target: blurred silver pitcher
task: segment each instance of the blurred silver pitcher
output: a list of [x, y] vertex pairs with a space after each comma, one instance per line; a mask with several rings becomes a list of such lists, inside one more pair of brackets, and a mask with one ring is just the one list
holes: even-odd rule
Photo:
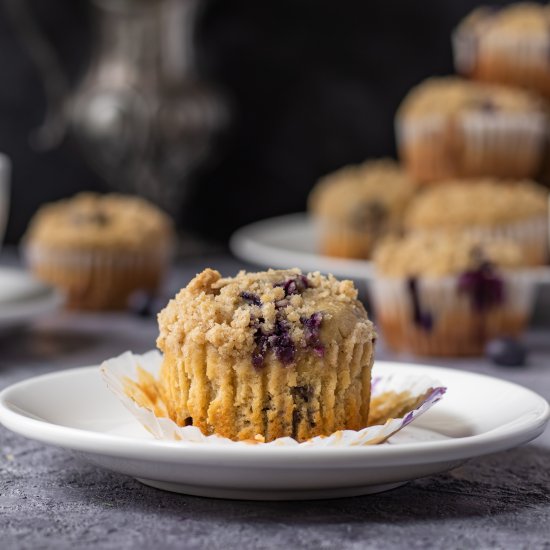
[[224, 102], [214, 90], [199, 80], [194, 69], [193, 27], [199, 0], [93, 0], [97, 16], [96, 39], [89, 68], [74, 90], [70, 91], [64, 73], [53, 50], [35, 23], [26, 0], [4, 0], [11, 18], [42, 75], [50, 109], [43, 124], [32, 137], [37, 148], [46, 149], [56, 146], [68, 130], [81, 143], [83, 153], [99, 174], [115, 189], [148, 197], [174, 215], [183, 201], [190, 172], [210, 151], [213, 137], [226, 122], [227, 114]]

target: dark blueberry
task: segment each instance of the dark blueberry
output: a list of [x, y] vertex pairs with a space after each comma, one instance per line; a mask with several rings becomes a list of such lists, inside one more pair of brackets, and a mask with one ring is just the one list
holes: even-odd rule
[[190, 415], [189, 417], [186, 417], [184, 421], [185, 426], [192, 426], [193, 424], [193, 419]]
[[248, 304], [257, 306], [261, 307], [262, 303], [258, 295], [247, 291], [243, 291], [242, 293], [241, 291], [240, 297], [248, 303]]
[[92, 212], [78, 212], [72, 215], [71, 220], [74, 225], [85, 225], [106, 226], [109, 222], [109, 217], [105, 213], [99, 210]]
[[494, 102], [490, 97], [485, 97], [487, 98], [483, 98], [479, 104], [479, 108], [483, 113], [487, 114], [491, 114], [495, 113], [498, 109], [497, 105]]
[[418, 289], [418, 280], [414, 277], [410, 277], [407, 282], [407, 286], [412, 303], [413, 313], [413, 321], [417, 327], [429, 332], [433, 327], [433, 318], [430, 312], [424, 311], [423, 310], [420, 303], [420, 299]]
[[388, 211], [385, 205], [379, 201], [375, 200], [360, 202], [354, 209], [351, 215], [351, 222], [357, 229], [372, 232], [376, 232], [381, 229], [388, 216]]
[[299, 294], [309, 287], [309, 282], [306, 276], [302, 275], [297, 276], [278, 283], [274, 284], [274, 287], [282, 287], [285, 293], [285, 297], [287, 297], [295, 294]]
[[320, 340], [320, 329], [323, 318], [321, 312], [314, 312], [309, 318], [303, 317], [300, 320], [304, 328], [304, 337], [306, 346], [310, 347], [318, 356], [323, 357], [325, 349]]
[[255, 367], [260, 368], [262, 367], [268, 352], [272, 350], [281, 362], [286, 365], [290, 364], [294, 361], [296, 352], [296, 347], [290, 336], [289, 330], [290, 326], [287, 321], [278, 318], [272, 331], [266, 332], [264, 325], [259, 325], [254, 336], [256, 345], [255, 349], [252, 356], [252, 362]]
[[302, 386], [296, 386], [290, 388], [290, 392], [294, 399], [299, 399], [307, 403], [313, 395], [313, 390], [312, 386], [308, 385]]
[[151, 294], [145, 291], [136, 291], [129, 296], [128, 303], [128, 308], [130, 312], [140, 317], [155, 317], [164, 305], [164, 302], [159, 297], [151, 295]]
[[522, 366], [525, 364], [527, 357], [527, 350], [525, 346], [518, 341], [508, 337], [492, 339], [485, 347], [485, 354], [491, 361], [497, 365], [504, 366]]
[[505, 297], [503, 280], [496, 272], [493, 265], [489, 262], [482, 262], [477, 269], [470, 270], [463, 273], [459, 276], [458, 285], [458, 291], [463, 292], [468, 294], [472, 308], [477, 311], [485, 311], [499, 305], [503, 302]]

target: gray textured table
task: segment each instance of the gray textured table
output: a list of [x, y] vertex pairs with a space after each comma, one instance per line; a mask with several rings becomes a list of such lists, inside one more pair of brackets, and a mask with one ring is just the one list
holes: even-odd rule
[[[379, 495], [329, 501], [273, 503], [212, 500], [166, 493], [146, 487], [129, 478], [102, 470], [74, 458], [69, 452], [22, 438], [0, 427], [0, 548], [110, 548], [114, 549], [187, 548], [337, 548], [341, 549], [384, 548], [550, 548], [550, 431], [525, 447], [475, 460], [452, 472], [412, 482], [407, 486]], [[99, 315], [59, 312], [15, 334], [0, 336], [0, 388], [28, 377], [60, 369], [91, 364], [129, 349], [139, 352], [152, 348], [157, 331], [155, 320], [120, 314]], [[499, 376], [524, 385], [550, 398], [550, 333], [541, 326], [526, 335], [531, 352], [528, 366], [517, 370], [495, 367], [480, 359], [447, 363], [464, 369]], [[191, 275], [209, 264], [231, 275], [242, 265], [225, 257], [191, 260], [171, 278], [168, 293], [185, 284]], [[392, 358], [380, 345], [378, 357]]]

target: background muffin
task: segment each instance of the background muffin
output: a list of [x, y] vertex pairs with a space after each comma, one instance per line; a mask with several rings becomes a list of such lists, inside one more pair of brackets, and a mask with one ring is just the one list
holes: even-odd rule
[[414, 193], [414, 187], [410, 180], [396, 162], [389, 159], [367, 161], [360, 165], [345, 167], [321, 179], [313, 189], [309, 198], [308, 207], [316, 222], [320, 233], [320, 248], [322, 253], [329, 255], [354, 258], [368, 258], [376, 242], [386, 234], [400, 231], [402, 215], [407, 204]]
[[69, 307], [88, 309], [116, 309], [126, 307], [130, 295], [137, 290], [156, 291], [167, 268], [173, 243], [173, 231], [170, 219], [156, 207], [140, 198], [113, 194], [105, 195], [82, 193], [73, 198], [44, 206], [35, 215], [25, 237], [25, 252], [29, 265], [38, 277], [66, 291]]
[[402, 103], [396, 116], [396, 129], [399, 152], [405, 167], [411, 177], [420, 182], [436, 182], [447, 178], [487, 176], [518, 178], [534, 176], [541, 168], [544, 155], [547, 119], [546, 108], [539, 99], [524, 91], [497, 85], [484, 84], [463, 80], [456, 77], [445, 77], [428, 79], [410, 91]]
[[517, 3], [499, 10], [486, 7], [478, 8], [462, 21], [453, 35], [453, 48], [457, 72], [478, 80], [507, 84], [527, 88], [550, 97], [550, 65], [547, 60], [550, 49], [550, 10], [547, 6], [534, 3]]
[[533, 283], [529, 273], [522, 269], [523, 260], [520, 248], [513, 243], [503, 240], [485, 244], [462, 233], [450, 233], [412, 235], [400, 240], [394, 239], [381, 243], [374, 256], [376, 274], [371, 289], [377, 321], [389, 346], [397, 350], [411, 351], [421, 355], [456, 356], [481, 354], [486, 342], [497, 336], [516, 336], [524, 329], [531, 311], [533, 299]]
[[462, 181], [445, 181], [439, 186], [427, 189], [412, 201], [406, 214], [405, 225], [409, 231], [435, 232], [441, 230], [460, 230], [475, 236], [483, 241], [491, 241], [504, 238], [514, 241], [522, 250], [526, 263], [534, 265], [547, 263], [548, 257], [548, 193], [546, 189], [531, 181], [504, 181], [493, 179], [480, 179], [466, 183]]
[[238, 440], [252, 439], [259, 435], [267, 441], [288, 435], [300, 441], [319, 435], [327, 435], [341, 429], [361, 429], [367, 425], [375, 333], [351, 281], [341, 281], [315, 273], [304, 275], [298, 270], [240, 273], [234, 278], [222, 278], [218, 272], [207, 269], [192, 280], [159, 315], [160, 335], [157, 344], [164, 353], [161, 381], [169, 406], [170, 417], [179, 425], [198, 426], [204, 434], [216, 434]]

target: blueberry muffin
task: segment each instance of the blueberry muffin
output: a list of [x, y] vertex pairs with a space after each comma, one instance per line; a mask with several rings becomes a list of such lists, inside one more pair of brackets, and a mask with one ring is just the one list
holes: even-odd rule
[[207, 435], [216, 434], [236, 440], [258, 439], [268, 441], [287, 436], [303, 441], [318, 435], [328, 435], [337, 430], [360, 429], [367, 425], [375, 334], [374, 329], [351, 281], [341, 281], [315, 273], [304, 275], [298, 269], [252, 273], [241, 272], [235, 278], [222, 278], [217, 271], [206, 269], [181, 290], [159, 315], [160, 336], [157, 343], [164, 356], [160, 379], [170, 418], [180, 426], [194, 425]]
[[345, 167], [321, 179], [314, 188], [309, 197], [308, 208], [315, 221], [319, 234], [319, 247], [322, 253], [327, 255], [351, 258], [368, 259], [378, 239], [390, 233], [400, 231], [402, 215], [407, 204], [414, 193], [414, 186], [397, 163], [389, 159], [367, 161], [360, 165]]
[[518, 181], [487, 179], [474, 179], [468, 183], [456, 180], [446, 181], [441, 185], [427, 189], [412, 201], [405, 215], [405, 225], [408, 231], [417, 232], [435, 232], [443, 229], [461, 231], [475, 236], [483, 241], [488, 242], [504, 238], [515, 242], [522, 250], [526, 264], [534, 265], [546, 264], [548, 258], [548, 190], [532, 181]]
[[24, 240], [25, 254], [32, 271], [41, 279], [60, 288], [66, 293], [68, 306], [72, 308], [97, 310], [125, 308], [132, 293], [141, 290], [151, 293], [156, 291], [168, 266], [174, 238], [171, 220], [156, 207], [140, 198], [114, 194], [104, 195], [82, 193], [72, 198], [43, 206], [32, 219]]
[[550, 66], [548, 59], [550, 48], [550, 8], [546, 5], [528, 2], [514, 4], [498, 9], [494, 7], [481, 7], [475, 10], [462, 21], [453, 34], [453, 49], [457, 72], [480, 81], [500, 83], [526, 88], [550, 98]]
[[462, 233], [443, 232], [409, 235], [402, 239], [387, 240], [378, 247], [374, 256], [375, 278], [370, 288], [378, 324], [388, 345], [395, 350], [431, 356], [461, 356], [482, 354], [484, 347], [489, 340], [503, 336], [517, 337], [526, 326], [533, 304], [534, 283], [530, 272], [525, 270], [521, 250], [515, 243], [503, 240], [485, 244]]
[[516, 178], [534, 177], [540, 170], [544, 159], [548, 119], [545, 106], [541, 100], [525, 91], [494, 84], [487, 84], [463, 80], [456, 77], [430, 78], [413, 89], [406, 97], [399, 108], [396, 118], [396, 130], [400, 156], [410, 177], [421, 183], [434, 183], [451, 178], [468, 178], [484, 176]]

